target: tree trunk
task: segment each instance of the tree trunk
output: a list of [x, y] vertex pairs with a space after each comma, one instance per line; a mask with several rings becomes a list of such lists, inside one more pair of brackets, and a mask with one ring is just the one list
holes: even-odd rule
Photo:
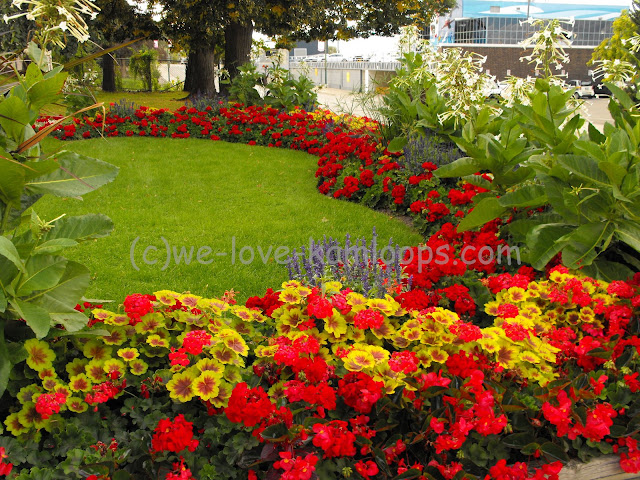
[[247, 25], [240, 24], [235, 22], [228, 24], [225, 30], [225, 67], [229, 74], [230, 80], [232, 80], [237, 76], [239, 67], [249, 62], [252, 42], [253, 25], [250, 20]]
[[[195, 49], [189, 56], [188, 61], [189, 91], [191, 95], [197, 94], [208, 95], [216, 95], [215, 84], [215, 65], [214, 50], [213, 46], [204, 46]], [[185, 91], [186, 89], [186, 79], [185, 81]]]
[[195, 53], [191, 51], [188, 55], [186, 67], [185, 72], [185, 80], [183, 86], [183, 91], [189, 92], [193, 90], [193, 80], [194, 76], [193, 66], [195, 63]]
[[102, 67], [103, 71], [102, 86], [102, 90], [106, 92], [116, 92], [116, 84], [115, 63], [113, 57], [108, 54], [102, 57]]

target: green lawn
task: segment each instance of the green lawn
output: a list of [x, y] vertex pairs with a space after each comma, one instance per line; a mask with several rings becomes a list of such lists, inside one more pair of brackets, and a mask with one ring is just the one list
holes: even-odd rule
[[[47, 147], [69, 149], [110, 162], [120, 167], [120, 173], [114, 182], [84, 197], [83, 201], [72, 199], [43, 198], [35, 207], [41, 218], [51, 219], [61, 214], [104, 213], [112, 218], [116, 226], [111, 236], [70, 249], [66, 255], [87, 265], [92, 273], [93, 280], [88, 297], [122, 301], [127, 294], [152, 292], [160, 289], [187, 290], [205, 296], [216, 296], [231, 288], [240, 291], [239, 299], [263, 293], [267, 287], [278, 287], [287, 277], [286, 267], [275, 262], [272, 254], [279, 245], [291, 248], [308, 245], [310, 236], [319, 240], [324, 233], [343, 240], [345, 234], [370, 238], [373, 227], [377, 228], [379, 240], [386, 242], [390, 236], [400, 245], [416, 245], [421, 239], [420, 235], [398, 220], [356, 204], [332, 199], [318, 194], [314, 175], [317, 158], [301, 152], [191, 139], [187, 140], [139, 138], [98, 139], [68, 143], [47, 140]], [[175, 262], [173, 246], [179, 254], [182, 247], [194, 251], [190, 265]], [[246, 266], [240, 262], [239, 253], [244, 246], [253, 248], [255, 260]], [[197, 250], [210, 246], [212, 254], [201, 259], [214, 261], [207, 265], [197, 262]], [[162, 237], [169, 243], [173, 257], [165, 271], [166, 250]], [[158, 263], [148, 266], [143, 260], [143, 252], [148, 246], [147, 259]], [[132, 265], [130, 256], [133, 242], [137, 239], [133, 254], [138, 270]], [[264, 264], [258, 246], [266, 257], [271, 246], [271, 258]], [[231, 261], [234, 238], [236, 255], [235, 264]], [[245, 249], [244, 261], [250, 259], [249, 250]]]

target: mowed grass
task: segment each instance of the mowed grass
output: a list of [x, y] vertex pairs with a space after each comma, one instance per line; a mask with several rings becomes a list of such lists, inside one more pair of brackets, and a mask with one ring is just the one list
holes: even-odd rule
[[[115, 231], [108, 237], [82, 244], [67, 251], [65, 255], [86, 265], [91, 271], [92, 283], [86, 297], [122, 301], [128, 294], [170, 289], [180, 292], [189, 291], [204, 296], [218, 296], [230, 289], [237, 290], [241, 301], [252, 295], [263, 295], [267, 287], [278, 288], [288, 276], [286, 267], [275, 261], [276, 248], [280, 253], [309, 244], [309, 238], [320, 239], [324, 234], [343, 240], [347, 232], [353, 237], [370, 237], [375, 225], [381, 242], [386, 243], [390, 237], [401, 246], [418, 244], [422, 237], [401, 221], [359, 205], [326, 197], [317, 192], [315, 174], [317, 158], [301, 152], [193, 139], [184, 140], [139, 138], [120, 138], [69, 142], [47, 141], [47, 148], [68, 149], [107, 161], [121, 168], [115, 181], [85, 196], [83, 200], [45, 197], [34, 207], [42, 218], [51, 219], [63, 213], [70, 215], [100, 213], [108, 215], [115, 222]], [[167, 261], [166, 243], [171, 255]]]

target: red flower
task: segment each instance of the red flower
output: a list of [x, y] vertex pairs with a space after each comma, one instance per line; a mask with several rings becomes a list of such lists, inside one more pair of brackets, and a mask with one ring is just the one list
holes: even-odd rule
[[199, 443], [198, 439], [193, 439], [193, 424], [185, 420], [183, 415], [179, 414], [172, 422], [169, 418], [161, 419], [156, 427], [155, 432], [152, 438], [152, 445], [151, 452], [155, 453], [164, 451], [168, 451], [177, 453], [185, 449], [185, 448], [192, 452], [196, 449]]

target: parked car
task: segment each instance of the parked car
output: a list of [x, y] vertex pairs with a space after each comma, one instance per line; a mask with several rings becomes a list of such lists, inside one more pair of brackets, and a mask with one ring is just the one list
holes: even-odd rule
[[355, 55], [357, 56], [354, 56], [352, 61], [357, 62], [366, 62], [371, 61], [371, 56]]
[[314, 55], [308, 56], [303, 58], [302, 61], [308, 63], [314, 63], [323, 62], [325, 58], [325, 54], [316, 54], [318, 55]]
[[595, 97], [595, 91], [592, 82], [589, 81], [571, 80], [567, 82], [571, 89], [576, 89], [574, 96], [577, 98], [584, 98], [586, 97], [591, 98]]
[[611, 93], [610, 89], [603, 84], [599, 83], [596, 82], [595, 87], [594, 85], [595, 96], [598, 97], [610, 97]]
[[496, 99], [501, 97], [503, 92], [508, 85], [504, 82], [497, 82], [493, 81], [489, 86], [486, 92], [487, 97]]
[[330, 62], [345, 62], [350, 61], [350, 59], [344, 55], [339, 53], [333, 53], [335, 54], [331, 54], [327, 55], [327, 61]]

